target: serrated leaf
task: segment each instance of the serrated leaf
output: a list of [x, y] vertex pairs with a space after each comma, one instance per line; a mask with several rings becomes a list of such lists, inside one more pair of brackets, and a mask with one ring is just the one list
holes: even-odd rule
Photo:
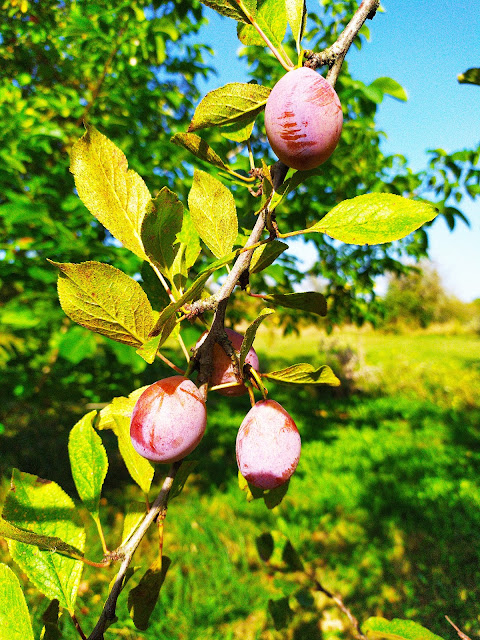
[[405, 90], [398, 82], [393, 79], [389, 77], [380, 77], [373, 81], [370, 85], [373, 89], [378, 90], [385, 94], [404, 102], [408, 101], [408, 96]]
[[457, 78], [459, 83], [465, 83], [469, 84], [480, 85], [480, 68], [471, 68], [463, 73], [458, 75]]
[[181, 231], [182, 225], [184, 208], [177, 195], [164, 186], [157, 196], [151, 203], [146, 212], [141, 225], [141, 237], [146, 254], [152, 263], [156, 265], [164, 275], [171, 278], [171, 268], [179, 248], [175, 246], [177, 234]]
[[138, 347], [146, 341], [153, 324], [152, 308], [145, 293], [139, 284], [121, 271], [109, 265], [93, 261], [78, 264], [50, 262], [61, 271], [58, 281], [58, 292], [61, 306], [66, 315], [78, 324], [86, 328], [122, 343]]
[[193, 133], [177, 133], [171, 138], [171, 142], [188, 150], [194, 155], [220, 169], [228, 170], [228, 167], [218, 154], [199, 136]]
[[327, 303], [325, 297], [321, 294], [317, 292], [298, 292], [300, 293], [280, 294], [271, 294], [263, 296], [263, 298], [272, 304], [308, 312], [323, 316], [327, 315]]
[[138, 585], [131, 590], [128, 596], [128, 606], [130, 614], [137, 629], [146, 630], [149, 624], [149, 619], [157, 602], [161, 588], [165, 580], [168, 569], [171, 563], [170, 557], [165, 556], [154, 561], [150, 567], [142, 577]]
[[[280, 47], [286, 34], [287, 19], [284, 0], [264, 0], [259, 2], [257, 11], [253, 17], [254, 21], [272, 44], [276, 47]], [[267, 46], [265, 41], [254, 26], [251, 24], [238, 24], [237, 34], [240, 41], [246, 45], [263, 46]]]
[[300, 54], [301, 47], [300, 43], [304, 33], [307, 16], [306, 0], [285, 0], [287, 19], [292, 31], [292, 33], [296, 43], [297, 50]]
[[170, 322], [172, 317], [175, 317], [176, 312], [184, 305], [199, 298], [206, 282], [214, 270], [210, 268], [197, 277], [193, 283], [181, 297], [176, 301], [169, 304], [161, 313], [150, 333], [150, 337], [155, 337], [161, 333], [166, 323]]
[[368, 638], [392, 640], [443, 640], [442, 638], [415, 622], [410, 620], [394, 619], [390, 621], [381, 617], [371, 617], [362, 625], [362, 629]]
[[384, 193], [373, 193], [360, 196], [344, 201], [332, 209], [323, 219], [306, 230], [305, 233], [317, 232], [324, 233], [334, 239], [351, 244], [379, 244], [401, 239], [417, 229], [425, 223], [434, 219], [439, 212], [432, 204], [422, 201], [411, 200], [397, 195]]
[[292, 365], [284, 369], [267, 373], [261, 373], [262, 377], [284, 384], [302, 384], [315, 385], [324, 384], [332, 386], [339, 386], [340, 382], [328, 365], [323, 365], [315, 369], [311, 364], [305, 363], [300, 364]]
[[183, 461], [176, 475], [172, 484], [169, 494], [169, 501], [181, 494], [182, 491], [189, 476], [198, 465], [198, 461], [192, 460], [191, 461], [187, 460], [188, 461]]
[[258, 247], [254, 251], [250, 263], [249, 270], [251, 274], [258, 273], [273, 263], [289, 246], [285, 243], [281, 242], [278, 240], [274, 240]]
[[79, 559], [83, 557], [82, 551], [66, 543], [58, 537], [42, 535], [35, 533], [31, 530], [18, 527], [0, 517], [0, 535], [6, 539], [15, 541], [34, 546], [40, 549], [54, 553], [58, 553], [74, 559]]
[[144, 493], [148, 495], [154, 475], [154, 467], [149, 461], [137, 453], [132, 444], [130, 436], [130, 415], [127, 416], [114, 413], [113, 416], [116, 426], [115, 431], [118, 439], [119, 451], [132, 478], [139, 486]]
[[[220, 14], [241, 22], [245, 22], [248, 23], [248, 19], [246, 15], [239, 6], [238, 0], [199, 0], [205, 5], [215, 10]], [[250, 3], [246, 2], [247, 6]]]
[[246, 83], [230, 83], [222, 87], [211, 91], [202, 99], [196, 109], [188, 130], [190, 132], [200, 129], [215, 126], [220, 126], [235, 122], [244, 125], [253, 120], [264, 107], [271, 90], [261, 85]]
[[12, 570], [6, 564], [0, 564], [0, 628], [2, 632], [2, 640], [34, 640], [34, 636], [27, 604], [18, 579]]
[[146, 259], [140, 235], [141, 222], [151, 199], [149, 191], [141, 177], [134, 171], [128, 169], [128, 162], [122, 151], [111, 141], [93, 127], [87, 126], [86, 134], [72, 147], [70, 170], [74, 175], [76, 187], [80, 198], [88, 209], [114, 237], [118, 239], [123, 245], [142, 259]]
[[239, 363], [239, 368], [241, 372], [245, 363], [245, 359], [249, 351], [253, 344], [257, 330], [260, 325], [266, 317], [276, 312], [271, 309], [265, 308], [267, 309], [263, 309], [256, 319], [250, 324], [245, 333], [241, 346], [240, 350]]
[[[39, 535], [58, 538], [67, 545], [83, 553], [85, 533], [73, 501], [57, 484], [14, 469], [12, 474], [11, 489], [7, 496], [2, 516], [13, 526], [28, 530]], [[51, 599], [58, 599], [61, 605], [72, 613], [83, 568], [83, 563], [50, 551], [44, 550], [17, 540], [9, 540], [8, 544], [10, 553], [15, 561], [39, 590]]]
[[196, 169], [194, 173], [193, 183], [188, 198], [189, 209], [195, 226], [200, 237], [217, 258], [221, 258], [231, 252], [238, 233], [238, 222], [235, 203], [233, 196], [229, 189], [214, 177], [207, 173]]
[[130, 501], [127, 505], [127, 509], [124, 520], [121, 546], [133, 535], [133, 534], [146, 515], [146, 507], [145, 503], [134, 501]]
[[96, 411], [91, 411], [78, 421], [71, 431], [69, 437], [68, 446], [72, 475], [80, 498], [94, 518], [98, 518], [99, 501], [103, 484], [108, 468], [108, 461], [106, 452], [101, 439], [92, 426], [97, 413]]

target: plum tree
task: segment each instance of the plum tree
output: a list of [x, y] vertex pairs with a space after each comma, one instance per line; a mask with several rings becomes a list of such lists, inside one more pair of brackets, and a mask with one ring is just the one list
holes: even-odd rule
[[302, 67], [286, 73], [272, 89], [267, 101], [265, 111], [265, 124], [266, 132], [270, 145], [277, 156], [285, 165], [298, 170], [306, 170], [315, 168], [327, 160], [336, 148], [341, 134], [343, 119], [341, 104], [333, 87], [313, 69]]
[[182, 376], [173, 376], [156, 382], [148, 387], [137, 400], [132, 413], [130, 428], [130, 434], [133, 446], [140, 455], [154, 462], [169, 463], [180, 460], [193, 450], [199, 443], [203, 436], [206, 425], [206, 406], [199, 390], [191, 380]]
[[294, 420], [279, 403], [271, 399], [258, 401], [247, 414], [243, 420], [237, 435], [236, 444], [236, 453], [238, 466], [241, 473], [248, 482], [261, 489], [272, 489], [285, 483], [295, 471], [300, 457], [301, 439]]
[[[220, 344], [216, 343], [213, 348], [213, 372], [209, 380], [210, 386], [238, 383], [238, 385], [217, 390], [219, 393], [226, 396], [239, 396], [245, 394], [247, 390], [246, 386], [236, 376], [233, 363], [230, 357]], [[231, 329], [227, 328], [225, 330], [227, 336], [238, 356], [244, 336]], [[250, 364], [252, 368], [258, 371], [259, 367], [259, 359], [253, 347], [248, 352], [244, 362]], [[200, 345], [204, 336], [202, 336], [196, 346]]]

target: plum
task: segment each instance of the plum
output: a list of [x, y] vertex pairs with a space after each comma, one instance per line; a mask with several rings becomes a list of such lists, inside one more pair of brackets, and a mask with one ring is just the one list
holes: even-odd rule
[[130, 435], [133, 446], [140, 455], [153, 462], [168, 463], [174, 462], [183, 458], [197, 446], [202, 438], [206, 427], [206, 406], [198, 388], [191, 380], [182, 376], [173, 376], [156, 382], [148, 387], [137, 400], [132, 413], [130, 428]]
[[299, 170], [313, 169], [327, 160], [336, 148], [342, 130], [343, 116], [340, 101], [333, 87], [313, 69], [302, 67], [286, 73], [273, 88], [267, 100], [265, 112], [265, 124], [267, 136], [272, 149], [280, 160], [289, 167]]
[[[218, 393], [227, 396], [239, 396], [245, 394], [247, 390], [246, 386], [236, 377], [233, 364], [231, 359], [220, 344], [216, 343], [213, 348], [213, 365], [214, 369], [209, 381], [209, 386], [214, 386], [231, 383], [240, 382], [237, 386], [228, 387], [223, 389], [219, 389]], [[233, 330], [226, 328], [225, 331], [238, 357], [243, 339], [242, 335]], [[258, 357], [252, 346], [248, 352], [244, 363], [249, 364], [258, 372], [259, 366], [259, 362]], [[205, 333], [196, 344], [197, 348], [202, 343]]]
[[271, 399], [258, 401], [244, 418], [237, 435], [236, 444], [236, 453], [239, 470], [245, 479], [254, 486], [263, 489], [271, 489], [283, 484], [291, 477], [297, 466], [300, 455], [301, 441], [299, 433], [294, 421], [291, 417], [279, 403]]

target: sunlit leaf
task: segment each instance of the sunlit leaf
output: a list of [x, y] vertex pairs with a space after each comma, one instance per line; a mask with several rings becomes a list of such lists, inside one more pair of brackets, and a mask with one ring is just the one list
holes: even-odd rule
[[[235, 20], [248, 23], [248, 18], [239, 6], [239, 2], [235, 0], [201, 0], [201, 3], [213, 9], [219, 13]], [[244, 4], [248, 6], [252, 4], [251, 0], [247, 0]]]
[[11, 569], [6, 564], [0, 564], [0, 625], [2, 640], [34, 640], [34, 636], [27, 605], [18, 579]]
[[242, 343], [240, 351], [239, 364], [240, 371], [242, 371], [245, 363], [245, 359], [247, 356], [249, 351], [253, 344], [257, 330], [260, 325], [267, 316], [275, 313], [275, 311], [267, 308], [268, 309], [263, 309], [256, 319], [250, 324], [245, 333]]
[[149, 492], [154, 474], [154, 467], [149, 461], [137, 453], [132, 444], [130, 436], [130, 415], [128, 416], [113, 413], [113, 417], [116, 426], [115, 430], [118, 440], [119, 450], [129, 473], [132, 478], [139, 486], [146, 495]]
[[323, 365], [315, 369], [311, 364], [305, 363], [293, 365], [281, 370], [260, 374], [266, 378], [284, 384], [318, 385], [323, 384], [333, 386], [339, 386], [340, 382], [328, 365]]
[[86, 134], [72, 147], [70, 171], [74, 174], [76, 188], [80, 198], [92, 214], [126, 247], [142, 259], [146, 259], [140, 235], [141, 222], [151, 199], [150, 193], [143, 180], [137, 173], [128, 168], [128, 162], [122, 151], [111, 141], [93, 127], [87, 126]]
[[139, 284], [121, 271], [107, 264], [91, 261], [78, 264], [51, 262], [61, 271], [58, 281], [58, 294], [63, 311], [75, 322], [86, 328], [122, 343], [137, 347], [145, 342], [153, 324], [153, 318], [151, 306], [146, 295]]
[[293, 36], [295, 40], [298, 53], [301, 49], [300, 43], [304, 33], [307, 16], [306, 0], [285, 0], [287, 19], [292, 31]]
[[458, 75], [457, 78], [459, 83], [465, 83], [477, 85], [480, 85], [480, 68], [471, 68], [463, 73]]
[[394, 619], [390, 621], [381, 617], [370, 617], [362, 626], [363, 632], [370, 638], [377, 640], [383, 639], [388, 640], [443, 640], [442, 638], [415, 622], [410, 620]]
[[380, 77], [375, 80], [371, 83], [370, 87], [380, 90], [384, 94], [389, 95], [392, 97], [404, 102], [408, 100], [408, 96], [405, 90], [398, 82], [391, 78], [387, 77]]
[[216, 152], [198, 135], [191, 133], [177, 133], [171, 138], [171, 142], [183, 147], [199, 158], [209, 163], [218, 168], [226, 170], [229, 168], [228, 167]]
[[[276, 47], [280, 47], [286, 33], [287, 19], [284, 1], [272, 0], [260, 0], [258, 3], [258, 9], [253, 17], [255, 22], [271, 43]], [[247, 45], [266, 46], [266, 43], [257, 30], [252, 24], [243, 24], [239, 23], [237, 34], [239, 39], [243, 44]]]
[[278, 294], [273, 294], [265, 295], [263, 298], [272, 304], [308, 312], [323, 316], [327, 315], [327, 305], [325, 297], [320, 292], [298, 292], [300, 293]]
[[274, 240], [254, 249], [249, 268], [250, 274], [258, 273], [260, 272], [274, 262], [289, 246], [285, 243], [281, 242], [278, 240]]

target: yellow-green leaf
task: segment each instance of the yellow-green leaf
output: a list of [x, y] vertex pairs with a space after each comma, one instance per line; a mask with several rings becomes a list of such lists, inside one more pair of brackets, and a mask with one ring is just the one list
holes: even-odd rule
[[311, 364], [305, 363], [292, 365], [284, 369], [267, 373], [263, 373], [262, 377], [284, 384], [318, 385], [323, 384], [334, 386], [339, 386], [340, 382], [328, 365], [323, 365], [315, 369]]
[[117, 436], [117, 426], [115, 420], [115, 416], [123, 416], [130, 419], [136, 401], [147, 387], [147, 385], [131, 392], [128, 397], [123, 396], [115, 397], [107, 406], [102, 409], [98, 415], [95, 427], [100, 430], [104, 430], [111, 429]]
[[[255, 22], [261, 30], [274, 46], [280, 47], [285, 36], [287, 21], [285, 2], [276, 0], [263, 0], [258, 3], [259, 5], [254, 17]], [[260, 35], [256, 28], [251, 24], [238, 24], [237, 34], [240, 41], [246, 45], [267, 46], [265, 41]]]
[[122, 151], [112, 142], [93, 127], [87, 126], [86, 134], [72, 147], [70, 171], [74, 174], [76, 188], [80, 198], [88, 209], [114, 237], [118, 239], [123, 245], [142, 259], [146, 259], [140, 234], [141, 223], [151, 198], [149, 191], [143, 180], [136, 172], [128, 169], [128, 162]]
[[89, 261], [80, 264], [51, 262], [62, 271], [58, 281], [58, 294], [63, 311], [75, 322], [86, 328], [115, 340], [138, 348], [145, 342], [153, 324], [152, 308], [145, 293], [139, 284], [121, 271], [109, 265], [93, 261]]
[[122, 545], [131, 537], [139, 525], [142, 521], [146, 514], [146, 506], [144, 502], [134, 501], [130, 501], [127, 505], [127, 509], [124, 520], [122, 539]]
[[306, 233], [319, 232], [346, 243], [359, 245], [368, 244], [379, 244], [393, 241], [403, 238], [427, 222], [433, 220], [439, 212], [431, 203], [408, 199], [397, 195], [385, 193], [372, 193], [345, 200], [335, 207], [318, 222], [304, 232]]
[[371, 617], [362, 625], [362, 629], [368, 638], [375, 640], [443, 640], [442, 638], [415, 622], [410, 620], [394, 619], [390, 621], [381, 617]]
[[260, 272], [274, 262], [288, 247], [288, 245], [278, 240], [274, 240], [256, 248], [253, 253], [249, 268], [250, 273], [252, 274]]
[[287, 19], [292, 31], [293, 36], [295, 40], [298, 53], [301, 49], [300, 43], [304, 33], [306, 23], [307, 13], [306, 4], [305, 0], [285, 0]]
[[[248, 19], [245, 13], [239, 6], [239, 2], [236, 0], [201, 0], [201, 3], [213, 9], [219, 13], [235, 20], [248, 23]], [[248, 1], [244, 4], [251, 4], [251, 0], [248, 3]]]
[[261, 85], [246, 83], [230, 83], [222, 87], [209, 92], [202, 100], [197, 107], [188, 130], [190, 132], [207, 127], [224, 125], [234, 122], [242, 121], [251, 122], [264, 107], [271, 90]]
[[[25, 529], [42, 536], [57, 537], [66, 544], [82, 552], [84, 547], [85, 533], [76, 508], [72, 500], [57, 484], [14, 469], [11, 484], [11, 490], [7, 496], [2, 516], [14, 526]], [[9, 552], [15, 561], [39, 590], [51, 599], [58, 599], [61, 605], [72, 613], [83, 568], [83, 562], [15, 540], [8, 540]]]
[[177, 133], [171, 138], [171, 142], [186, 149], [199, 158], [211, 164], [216, 167], [224, 170], [228, 170], [228, 166], [226, 164], [216, 152], [199, 136], [193, 133]]
[[195, 226], [200, 237], [217, 258], [221, 258], [231, 252], [238, 233], [238, 222], [235, 203], [233, 196], [229, 189], [214, 177], [207, 173], [199, 170], [195, 170], [193, 182], [188, 198], [189, 209]]
[[27, 605], [18, 579], [11, 569], [6, 564], [0, 564], [0, 625], [2, 640], [34, 640], [34, 636]]
[[127, 417], [123, 415], [113, 414], [113, 418], [116, 425], [115, 432], [118, 439], [119, 451], [132, 478], [139, 486], [146, 495], [149, 492], [154, 473], [154, 467], [149, 461], [138, 454], [132, 444], [130, 436], [130, 416]]
[[101, 439], [93, 427], [93, 422], [97, 414], [96, 410], [92, 411], [79, 420], [70, 432], [68, 446], [72, 474], [79, 496], [93, 517], [98, 517], [98, 510], [101, 491], [108, 468], [108, 461], [106, 452]]
[[239, 361], [239, 366], [241, 372], [245, 363], [245, 359], [254, 341], [257, 330], [260, 325], [266, 317], [276, 312], [271, 309], [265, 308], [267, 309], [263, 309], [256, 319], [250, 324], [246, 331], [241, 345]]

